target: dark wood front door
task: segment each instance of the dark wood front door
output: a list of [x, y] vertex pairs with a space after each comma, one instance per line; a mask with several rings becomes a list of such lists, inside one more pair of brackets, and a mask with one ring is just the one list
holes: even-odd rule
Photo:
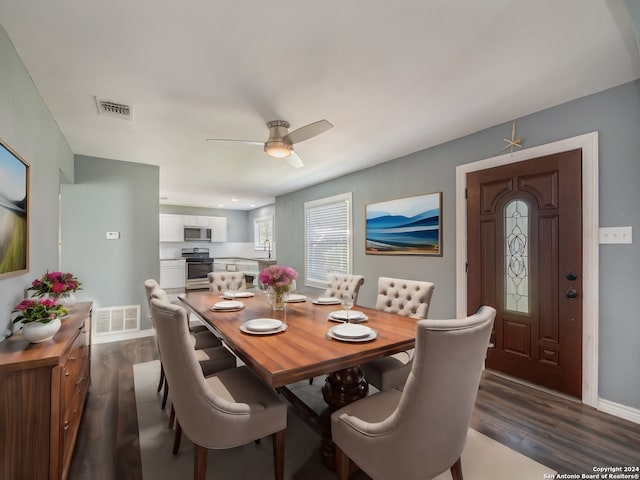
[[580, 398], [582, 394], [582, 249], [581, 150], [574, 150], [467, 174], [467, 204], [468, 312], [473, 313], [482, 304], [494, 306], [497, 310], [492, 339], [493, 348], [489, 348], [486, 367]]

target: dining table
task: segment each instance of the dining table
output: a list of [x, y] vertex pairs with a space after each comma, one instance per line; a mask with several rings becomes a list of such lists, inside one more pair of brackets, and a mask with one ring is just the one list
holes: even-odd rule
[[[306, 422], [322, 435], [322, 461], [327, 468], [335, 469], [335, 454], [330, 428], [330, 414], [341, 407], [366, 396], [368, 392], [368, 386], [360, 365], [374, 359], [410, 349], [415, 345], [416, 319], [358, 305], [354, 306], [350, 317], [361, 316], [360, 322], [355, 324], [370, 327], [372, 333], [364, 338], [343, 338], [333, 334], [331, 328], [342, 324], [329, 317], [342, 309], [340, 304], [320, 304], [312, 296], [290, 295], [299, 301], [288, 301], [284, 312], [274, 312], [264, 292], [235, 292], [237, 308], [218, 309], [218, 305], [229, 305], [220, 294], [202, 290], [187, 292], [179, 297], [181, 302], [200, 318], [253, 373], [289, 400]], [[307, 405], [286, 386], [294, 383], [326, 375], [322, 389], [322, 395], [327, 407], [319, 414]], [[263, 322], [271, 319], [283, 321], [282, 327], [270, 332], [247, 330], [247, 322], [258, 321]]]

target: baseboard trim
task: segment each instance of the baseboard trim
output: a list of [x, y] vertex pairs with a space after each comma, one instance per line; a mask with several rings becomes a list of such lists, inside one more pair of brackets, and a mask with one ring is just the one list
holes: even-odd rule
[[598, 410], [626, 420], [628, 420], [637, 424], [640, 424], [640, 409], [638, 409], [624, 405], [600, 398], [599, 399], [598, 406]]
[[145, 329], [131, 332], [115, 333], [117, 334], [99, 335], [93, 336], [92, 340], [92, 344], [101, 344], [108, 343], [125, 340], [140, 338], [151, 336], [155, 335], [155, 329]]

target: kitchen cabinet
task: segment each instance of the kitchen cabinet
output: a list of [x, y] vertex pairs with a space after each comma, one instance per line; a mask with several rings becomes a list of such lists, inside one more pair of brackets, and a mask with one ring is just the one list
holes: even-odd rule
[[227, 217], [210, 217], [211, 221], [212, 231], [212, 242], [227, 242]]
[[172, 259], [168, 260], [160, 260], [160, 287], [166, 289], [185, 288], [186, 277], [185, 268], [185, 259]]
[[81, 302], [70, 306], [70, 315], [62, 321], [62, 327], [52, 340], [32, 345], [25, 339], [20, 331], [0, 344], [0, 479], [66, 480], [90, 382], [91, 302]]
[[185, 215], [182, 216], [183, 220], [183, 226], [188, 227], [197, 227], [212, 228], [211, 216], [201, 216]]
[[159, 238], [160, 242], [184, 242], [184, 228], [183, 217], [182, 215], [166, 214], [160, 214], [159, 223]]

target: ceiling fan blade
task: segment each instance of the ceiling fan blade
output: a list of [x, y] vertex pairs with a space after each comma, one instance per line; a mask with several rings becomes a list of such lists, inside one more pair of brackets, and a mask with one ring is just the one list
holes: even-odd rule
[[220, 142], [235, 143], [239, 143], [253, 145], [263, 146], [265, 142], [261, 141], [244, 140], [238, 139], [221, 139], [207, 138], [206, 141]]
[[295, 168], [300, 168], [304, 166], [304, 165], [300, 157], [299, 157], [295, 151], [291, 150], [289, 156], [284, 159], [289, 163], [289, 165]]
[[334, 126], [331, 123], [324, 119], [319, 121], [306, 125], [295, 130], [291, 132], [286, 136], [291, 142], [293, 144], [301, 142], [316, 136], [328, 130]]

